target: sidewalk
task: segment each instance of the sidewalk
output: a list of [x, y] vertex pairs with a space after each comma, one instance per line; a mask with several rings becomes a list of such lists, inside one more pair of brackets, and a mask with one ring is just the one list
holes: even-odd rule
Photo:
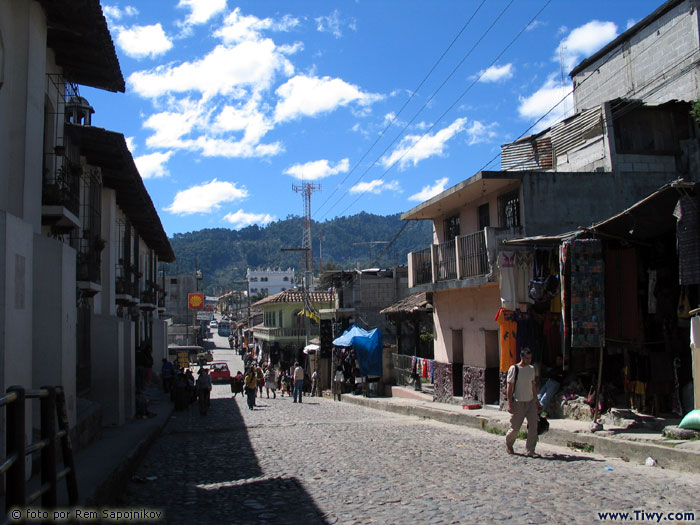
[[[150, 410], [157, 415], [148, 419], [131, 419], [119, 427], [103, 427], [99, 438], [84, 449], [77, 452], [74, 458], [78, 484], [79, 505], [91, 507], [114, 504], [143, 456], [164, 427], [173, 411], [174, 407], [169, 398], [159, 387], [149, 386], [146, 390]], [[66, 506], [67, 502], [65, 487], [65, 483], [59, 482], [59, 505]]]
[[[658, 467], [693, 473], [700, 473], [700, 440], [668, 440], [660, 433], [641, 429], [628, 429], [605, 427], [603, 431], [593, 433], [589, 431], [590, 422], [565, 419], [549, 419], [550, 427], [549, 431], [539, 437], [540, 442], [592, 452], [611, 458], [642, 464], [650, 457], [654, 459]], [[410, 397], [366, 397], [344, 394], [341, 401], [399, 414], [426, 418], [445, 423], [465, 426], [503, 435], [509, 428], [510, 413], [500, 410], [494, 405], [475, 410], [468, 410], [459, 405], [432, 402], [426, 395], [417, 395]], [[413, 389], [402, 389], [397, 393], [411, 396]]]

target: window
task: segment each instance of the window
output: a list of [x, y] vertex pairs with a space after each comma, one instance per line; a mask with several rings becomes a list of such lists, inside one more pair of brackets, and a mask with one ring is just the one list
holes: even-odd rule
[[521, 226], [520, 213], [519, 191], [515, 191], [499, 197], [499, 217], [500, 227], [507, 228], [516, 228]]
[[280, 310], [278, 313], [278, 323], [279, 327], [282, 327], [283, 325], [283, 312]]
[[258, 280], [258, 278], [256, 277], [250, 277], [249, 280], [249, 282], [257, 282]]
[[444, 220], [443, 226], [444, 230], [444, 242], [452, 240], [460, 235], [460, 222], [459, 215], [455, 215]]
[[485, 228], [490, 226], [489, 204], [487, 203], [478, 207], [477, 214], [478, 212], [478, 218], [479, 230], [483, 230]]
[[175, 278], [171, 278], [170, 280], [170, 284], [177, 284], [177, 279]]
[[286, 275], [284, 278], [283, 276], [283, 281], [288, 282], [289, 280], [289, 279]]
[[260, 280], [262, 282], [267, 282], [268, 280], [268, 278], [266, 277], [261, 277]]

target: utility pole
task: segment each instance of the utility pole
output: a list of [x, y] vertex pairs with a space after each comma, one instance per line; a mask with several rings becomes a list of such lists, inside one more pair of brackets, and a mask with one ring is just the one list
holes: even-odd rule
[[304, 261], [304, 268], [305, 272], [310, 272], [313, 276], [313, 264], [311, 240], [311, 196], [313, 192], [321, 190], [321, 184], [304, 183], [301, 185], [292, 184], [292, 189], [297, 193], [301, 193], [303, 198], [304, 206], [304, 220], [303, 227], [302, 248], [306, 249]]
[[370, 258], [369, 256], [368, 266], [372, 264], [373, 260], [372, 258], [373, 248], [378, 245], [385, 244], [389, 244], [390, 241], [371, 241], [367, 242], [361, 242], [353, 243], [353, 245], [365, 245], [369, 246], [369, 252]]

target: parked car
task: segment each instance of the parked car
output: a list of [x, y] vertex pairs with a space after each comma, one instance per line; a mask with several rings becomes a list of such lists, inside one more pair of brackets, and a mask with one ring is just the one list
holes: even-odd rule
[[214, 329], [218, 327], [218, 324], [216, 320], [215, 319], [210, 321], [209, 326], [210, 328], [214, 328]]
[[209, 366], [209, 373], [213, 383], [230, 383], [231, 377], [230, 371], [226, 362], [212, 362]]

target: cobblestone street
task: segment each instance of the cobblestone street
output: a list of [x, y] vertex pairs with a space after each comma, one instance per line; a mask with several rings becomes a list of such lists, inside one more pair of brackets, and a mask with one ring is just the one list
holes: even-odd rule
[[243, 398], [232, 399], [228, 386], [216, 385], [213, 392], [211, 409], [207, 417], [200, 417], [195, 404], [186, 412], [176, 412], [142, 463], [122, 499], [122, 506], [164, 509], [167, 523], [589, 523], [598, 521], [598, 511], [693, 512], [700, 515], [697, 496], [700, 490], [700, 476], [634, 465], [568, 449], [542, 445], [537, 450], [545, 456], [540, 459], [524, 458], [524, 441], [516, 442], [516, 456], [506, 455], [503, 437], [475, 430], [391, 414], [331, 400], [305, 397], [303, 404], [292, 404], [292, 398], [258, 399], [255, 411], [249, 411]]

